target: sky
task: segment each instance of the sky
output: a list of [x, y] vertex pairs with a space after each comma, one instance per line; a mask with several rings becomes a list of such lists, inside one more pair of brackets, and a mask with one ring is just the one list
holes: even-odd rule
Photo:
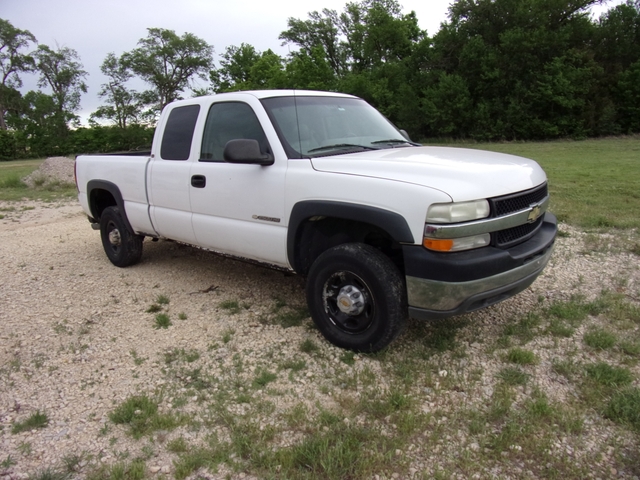
[[[174, 30], [177, 34], [192, 33], [214, 46], [216, 57], [225, 52], [227, 46], [249, 43], [260, 51], [271, 49], [281, 56], [286, 56], [290, 49], [277, 38], [287, 27], [288, 18], [306, 19], [309, 12], [326, 8], [342, 11], [348, 0], [278, 0], [272, 1], [254, 0], [0, 0], [0, 18], [7, 20], [17, 28], [30, 31], [40, 43], [55, 47], [68, 47], [77, 51], [85, 70], [89, 74], [86, 80], [89, 90], [82, 98], [82, 109], [78, 113], [85, 124], [90, 113], [96, 110], [103, 102], [98, 96], [101, 84], [107, 82], [99, 67], [109, 52], [114, 52], [117, 56], [136, 47], [138, 41], [147, 35], [147, 28], [153, 27]], [[450, 0], [399, 0], [405, 14], [415, 10], [420, 27], [431, 36], [438, 31], [441, 23], [446, 21]], [[37, 76], [23, 74], [23, 92], [37, 89]], [[597, 16], [623, 0], [614, 0], [593, 12]], [[145, 84], [131, 85], [138, 90], [145, 90]]]

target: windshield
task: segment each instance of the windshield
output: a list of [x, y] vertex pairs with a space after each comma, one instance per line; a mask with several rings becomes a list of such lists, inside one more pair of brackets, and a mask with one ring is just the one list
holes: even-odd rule
[[362, 99], [318, 96], [300, 96], [296, 97], [278, 97], [263, 99], [262, 102], [270, 117], [290, 158], [314, 157], [376, 149], [412, 145], [386, 118]]

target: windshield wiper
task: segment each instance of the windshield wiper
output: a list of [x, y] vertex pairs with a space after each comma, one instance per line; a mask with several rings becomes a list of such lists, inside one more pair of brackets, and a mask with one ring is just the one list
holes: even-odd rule
[[360, 148], [366, 150], [377, 150], [377, 148], [356, 144], [352, 144], [342, 143], [340, 144], [328, 145], [315, 148], [311, 149], [306, 153], [309, 153], [337, 148]]
[[371, 142], [371, 144], [400, 144], [400, 143], [413, 145], [414, 146], [418, 146], [420, 145], [416, 143], [405, 139], [389, 139], [385, 140], [380, 140]]

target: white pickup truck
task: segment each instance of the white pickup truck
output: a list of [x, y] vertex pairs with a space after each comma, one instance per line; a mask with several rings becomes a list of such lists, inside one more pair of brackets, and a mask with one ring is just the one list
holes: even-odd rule
[[467, 149], [419, 146], [365, 101], [349, 95], [323, 92], [282, 90], [229, 93], [178, 101], [165, 107], [158, 124], [151, 151], [143, 155], [78, 155], [75, 166], [79, 200], [93, 227], [100, 230], [105, 253], [113, 264], [123, 268], [141, 260], [144, 237], [164, 238], [293, 271], [307, 278], [306, 294], [311, 316], [324, 336], [339, 347], [372, 352], [386, 347], [402, 330], [409, 315], [418, 319], [442, 318], [483, 308], [517, 294], [531, 284], [549, 261], [557, 229], [555, 216], [546, 211], [549, 203], [546, 175], [535, 161], [509, 155]]

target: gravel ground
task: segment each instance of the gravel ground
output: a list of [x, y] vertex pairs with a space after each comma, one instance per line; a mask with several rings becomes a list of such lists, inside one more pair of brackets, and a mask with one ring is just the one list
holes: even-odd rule
[[[301, 278], [221, 257], [176, 243], [145, 241], [142, 263], [123, 270], [111, 265], [102, 251], [98, 233], [91, 229], [77, 202], [54, 204], [25, 203], [0, 221], [0, 267], [2, 274], [0, 312], [0, 462], [10, 457], [15, 464], [0, 470], [3, 479], [27, 478], [42, 468], [55, 467], [74, 454], [83, 454], [75, 474], [80, 479], [97, 465], [113, 463], [123, 458], [143, 455], [145, 442], [134, 439], [108, 421], [108, 413], [132, 395], [165, 391], [160, 409], [167, 411], [180, 401], [184, 413], [197, 415], [201, 398], [180, 398], [180, 393], [191, 392], [166, 372], [163, 355], [181, 350], [200, 352], [200, 364], [223, 379], [240, 354], [245, 362], [246, 381], [275, 359], [297, 358], [300, 343], [311, 338], [322, 354], [308, 360], [304, 371], [293, 376], [280, 373], [272, 385], [284, 394], [268, 397], [268, 391], [258, 390], [254, 395], [274, 402], [276, 413], [265, 416], [265, 422], [299, 402], [331, 409], [336, 407], [332, 379], [343, 366], [349, 371], [367, 370], [383, 374], [378, 360], [356, 355], [354, 366], [345, 366], [339, 359], [345, 353], [324, 341], [307, 319], [302, 326], [285, 328], [268, 320], [280, 306], [294, 310], [305, 305]], [[633, 297], [640, 289], [638, 257], [625, 252], [584, 254], [585, 243], [591, 236], [564, 225], [552, 261], [542, 277], [522, 295], [470, 316], [474, 328], [460, 334], [468, 346], [465, 361], [442, 357], [441, 378], [459, 369], [483, 368], [482, 381], [465, 393], [427, 388], [416, 394], [424, 412], [491, 396], [498, 366], [484, 347], [506, 322], [533, 309], [537, 304], [570, 298], [577, 293], [593, 299], [604, 288], [628, 292]], [[550, 337], [541, 337], [528, 345], [541, 359], [534, 371], [538, 384], [552, 400], [562, 402], [572, 391], [548, 368], [554, 352], [549, 350]], [[638, 436], [622, 435], [600, 423], [597, 429], [589, 429], [577, 444], [557, 444], [584, 456], [594, 455], [615, 439], [616, 448], [638, 448]], [[417, 477], [430, 470], [439, 457], [452, 454], [449, 445], [475, 452], [481, 447], [462, 436], [445, 441], [442, 452], [421, 450], [418, 444], [410, 446], [408, 475]], [[148, 475], [173, 474], [176, 455], [158, 448], [146, 461]], [[49, 427], [12, 435], [12, 425], [37, 411], [48, 413]], [[165, 309], [174, 324], [166, 329], [154, 329], [154, 315], [146, 311], [162, 295], [171, 300]], [[618, 471], [611, 452], [595, 471], [632, 478], [630, 472]], [[191, 442], [203, 441], [205, 432], [180, 428], [167, 436], [181, 435]], [[514, 465], [515, 470], [481, 473], [482, 477], [518, 478], [527, 472]], [[212, 472], [203, 478], [252, 478], [223, 468], [216, 474]], [[391, 349], [401, 349], [419, 329], [412, 320], [408, 333], [397, 341]], [[220, 307], [224, 301], [240, 301], [240, 313]], [[296, 442], [295, 434], [276, 441], [281, 447]], [[244, 404], [237, 404], [232, 413], [243, 414]], [[573, 339], [566, 339], [567, 348], [577, 348]], [[599, 236], [600, 245], [608, 243], [607, 236]], [[589, 354], [577, 351], [577, 359]]]

